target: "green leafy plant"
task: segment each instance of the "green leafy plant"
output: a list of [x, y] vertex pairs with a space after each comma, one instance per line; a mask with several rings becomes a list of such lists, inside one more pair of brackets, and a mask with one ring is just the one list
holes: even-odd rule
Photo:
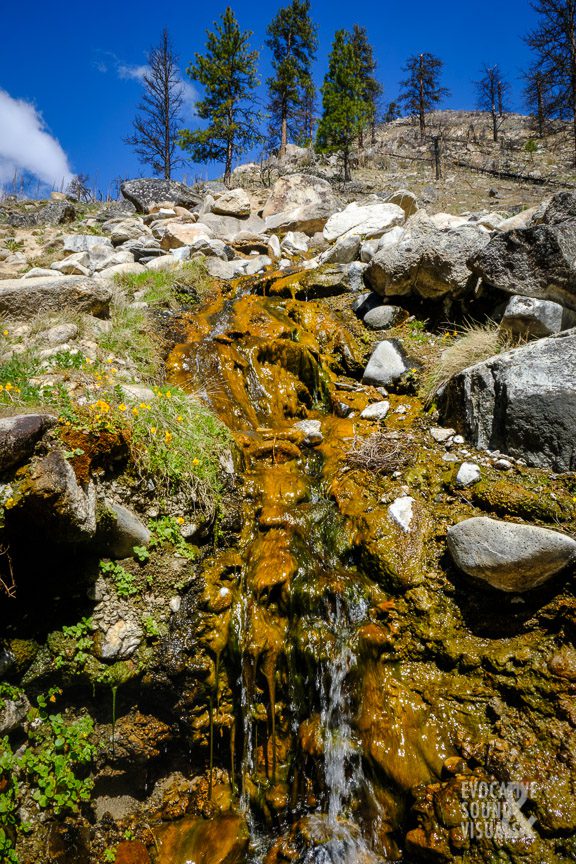
[[133, 546], [133, 552], [134, 558], [140, 563], [145, 564], [150, 558], [150, 553], [147, 547], [143, 546]]
[[123, 567], [122, 565], [112, 561], [104, 561], [100, 563], [100, 571], [104, 576], [112, 578], [118, 596], [124, 598], [137, 594], [139, 589], [135, 583], [135, 576]]
[[160, 548], [165, 545], [171, 545], [175, 550], [180, 555], [191, 560], [195, 559], [197, 552], [195, 547], [189, 545], [181, 534], [180, 525], [176, 518], [169, 516], [164, 516], [150, 522], [149, 527], [151, 533], [150, 548], [153, 549]]
[[104, 862], [111, 862], [111, 864], [116, 861], [117, 853], [115, 849], [109, 847], [104, 850], [103, 857]]
[[145, 633], [147, 637], [152, 638], [156, 638], [162, 636], [162, 631], [161, 627], [155, 620], [152, 616], [147, 616], [143, 618], [143, 624]]

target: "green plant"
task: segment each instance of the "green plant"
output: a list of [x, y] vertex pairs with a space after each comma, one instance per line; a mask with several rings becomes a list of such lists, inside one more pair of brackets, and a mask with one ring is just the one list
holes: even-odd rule
[[5, 682], [0, 682], [0, 711], [5, 707], [6, 701], [4, 700], [12, 701], [16, 700], [22, 695], [24, 691], [18, 687]]
[[145, 633], [147, 637], [152, 638], [156, 638], [162, 636], [162, 631], [161, 627], [155, 620], [152, 616], [147, 616], [143, 618], [143, 624]]
[[118, 563], [111, 561], [102, 561], [100, 564], [100, 571], [104, 576], [112, 578], [118, 596], [124, 598], [137, 594], [139, 589], [135, 583], [135, 576]]
[[24, 248], [24, 241], [19, 241], [13, 238], [11, 238], [3, 242], [6, 249], [13, 253], [20, 251]]
[[92, 653], [93, 645], [93, 623], [91, 618], [84, 617], [76, 624], [62, 627], [61, 634], [53, 634], [48, 643], [57, 651], [54, 663], [57, 669], [67, 668], [71, 672], [81, 672]]
[[104, 862], [116, 862], [117, 853], [115, 849], [109, 847], [104, 850], [103, 857]]
[[182, 267], [174, 271], [155, 272], [151, 271], [138, 274], [117, 274], [116, 283], [129, 294], [143, 291], [142, 298], [151, 308], [159, 308], [166, 307], [174, 309], [203, 299], [212, 288], [213, 282], [206, 269], [204, 258], [199, 257], [190, 262], [185, 263]]
[[133, 552], [134, 558], [140, 563], [146, 563], [150, 558], [150, 554], [148, 548], [144, 546], [133, 546]]
[[150, 522], [149, 527], [151, 534], [151, 539], [149, 545], [151, 549], [159, 548], [168, 544], [174, 547], [175, 551], [182, 556], [193, 560], [196, 556], [197, 552], [195, 547], [189, 545], [181, 534], [180, 525], [176, 518], [169, 516], [165, 516]]
[[428, 335], [426, 329], [426, 321], [422, 321], [418, 319], [415, 319], [409, 322], [410, 337], [417, 343], [422, 344], [428, 341]]
[[111, 326], [109, 330], [99, 335], [99, 346], [101, 350], [114, 356], [127, 357], [135, 367], [139, 375], [145, 380], [152, 381], [158, 379], [162, 366], [162, 353], [161, 342], [155, 332], [146, 309], [132, 307], [124, 296], [118, 293], [111, 304], [110, 315]]

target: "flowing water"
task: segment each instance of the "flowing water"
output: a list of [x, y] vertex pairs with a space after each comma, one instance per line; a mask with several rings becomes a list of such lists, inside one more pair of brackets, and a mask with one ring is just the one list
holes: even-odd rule
[[[361, 368], [357, 350], [350, 336], [324, 304], [257, 295], [244, 286], [221, 295], [190, 323], [188, 341], [173, 352], [170, 369], [173, 379], [208, 402], [233, 433], [241, 455], [243, 490], [242, 528], [233, 566], [228, 552], [216, 557], [209, 570], [210, 597], [232, 591], [232, 603], [212, 617], [206, 647], [214, 663], [214, 685], [210, 700], [211, 763], [227, 764], [219, 751], [213, 758], [213, 726], [220, 723], [218, 740], [228, 739], [238, 808], [244, 815], [251, 835], [249, 861], [271, 864], [289, 859], [304, 864], [367, 864], [389, 860], [391, 826], [382, 817], [382, 799], [364, 774], [365, 743], [357, 722], [368, 643], [383, 630], [376, 609], [385, 609], [387, 596], [358, 566], [349, 536], [330, 492], [331, 466], [365, 426], [351, 418], [342, 419], [342, 393], [348, 398], [348, 411], [355, 409], [358, 389], [352, 377]], [[296, 422], [308, 419], [320, 420], [324, 440], [319, 447], [307, 446]], [[224, 703], [230, 705], [228, 727], [222, 721]]]

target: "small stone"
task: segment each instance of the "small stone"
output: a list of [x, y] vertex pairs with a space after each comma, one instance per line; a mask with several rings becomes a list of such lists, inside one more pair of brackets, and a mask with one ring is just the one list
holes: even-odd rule
[[175, 596], [170, 598], [169, 605], [170, 611], [176, 614], [180, 609], [181, 607], [181, 596]]
[[360, 419], [365, 419], [381, 421], [385, 419], [390, 409], [390, 403], [387, 401], [380, 401], [367, 406], [360, 414]]
[[430, 429], [430, 433], [433, 439], [438, 443], [445, 443], [451, 438], [455, 435], [455, 430], [451, 428], [434, 427]]
[[465, 440], [463, 436], [459, 435], [455, 435], [452, 440], [452, 444], [460, 445], [465, 443]]
[[456, 478], [456, 485], [461, 488], [466, 488], [480, 481], [481, 477], [481, 472], [479, 466], [474, 463], [464, 462], [459, 469]]
[[398, 498], [389, 506], [388, 511], [390, 517], [405, 533], [409, 532], [413, 517], [413, 509], [414, 499], [408, 494]]
[[512, 464], [509, 460], [502, 458], [498, 458], [494, 463], [494, 468], [498, 470], [504, 471], [508, 471], [512, 469]]
[[302, 443], [306, 446], [316, 446], [322, 443], [323, 439], [321, 428], [321, 422], [317, 420], [304, 420], [294, 424], [294, 428], [304, 433], [305, 437]]

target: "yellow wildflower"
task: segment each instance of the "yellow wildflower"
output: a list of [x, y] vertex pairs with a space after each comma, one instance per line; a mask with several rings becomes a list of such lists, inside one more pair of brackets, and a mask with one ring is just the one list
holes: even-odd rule
[[133, 408], [132, 409], [132, 413], [135, 417], [139, 415], [139, 412], [137, 408], [135, 407]]
[[178, 524], [183, 525], [185, 521], [183, 517], [179, 516], [176, 520]]
[[6, 501], [5, 504], [5, 508], [7, 509], [11, 509], [15, 504], [15, 500], [13, 497], [9, 497]]
[[171, 443], [173, 436], [171, 432], [167, 431], [165, 433], [165, 443], [167, 444]]
[[84, 359], [84, 361], [87, 365], [91, 365], [93, 364], [93, 360], [89, 357], [87, 355]]
[[195, 457], [192, 461], [192, 465], [195, 466], [196, 466], [200, 464], [200, 460], [196, 458]]
[[120, 403], [118, 406], [118, 410], [122, 412], [125, 412], [127, 409], [127, 407], [125, 403]]
[[5, 390], [9, 392], [10, 391], [13, 389], [13, 385], [9, 382], [5, 385]]
[[4, 336], [8, 336], [9, 335], [9, 331], [5, 329], [4, 331], [3, 329], [3, 334]]
[[106, 359], [106, 363], [108, 364], [112, 364], [114, 358], [111, 356], [110, 356]]
[[153, 426], [149, 428], [152, 435], [156, 435], [157, 433], [157, 427]]
[[167, 390], [165, 394], [166, 398], [171, 398], [171, 394], [172, 395], [170, 390]]
[[0, 392], [3, 392], [4, 390], [4, 386], [2, 385], [0, 385]]
[[49, 700], [51, 703], [55, 703], [56, 701], [56, 697], [53, 693], [49, 698]]
[[183, 417], [180, 415], [178, 415], [176, 419], [179, 423], [183, 422]]

